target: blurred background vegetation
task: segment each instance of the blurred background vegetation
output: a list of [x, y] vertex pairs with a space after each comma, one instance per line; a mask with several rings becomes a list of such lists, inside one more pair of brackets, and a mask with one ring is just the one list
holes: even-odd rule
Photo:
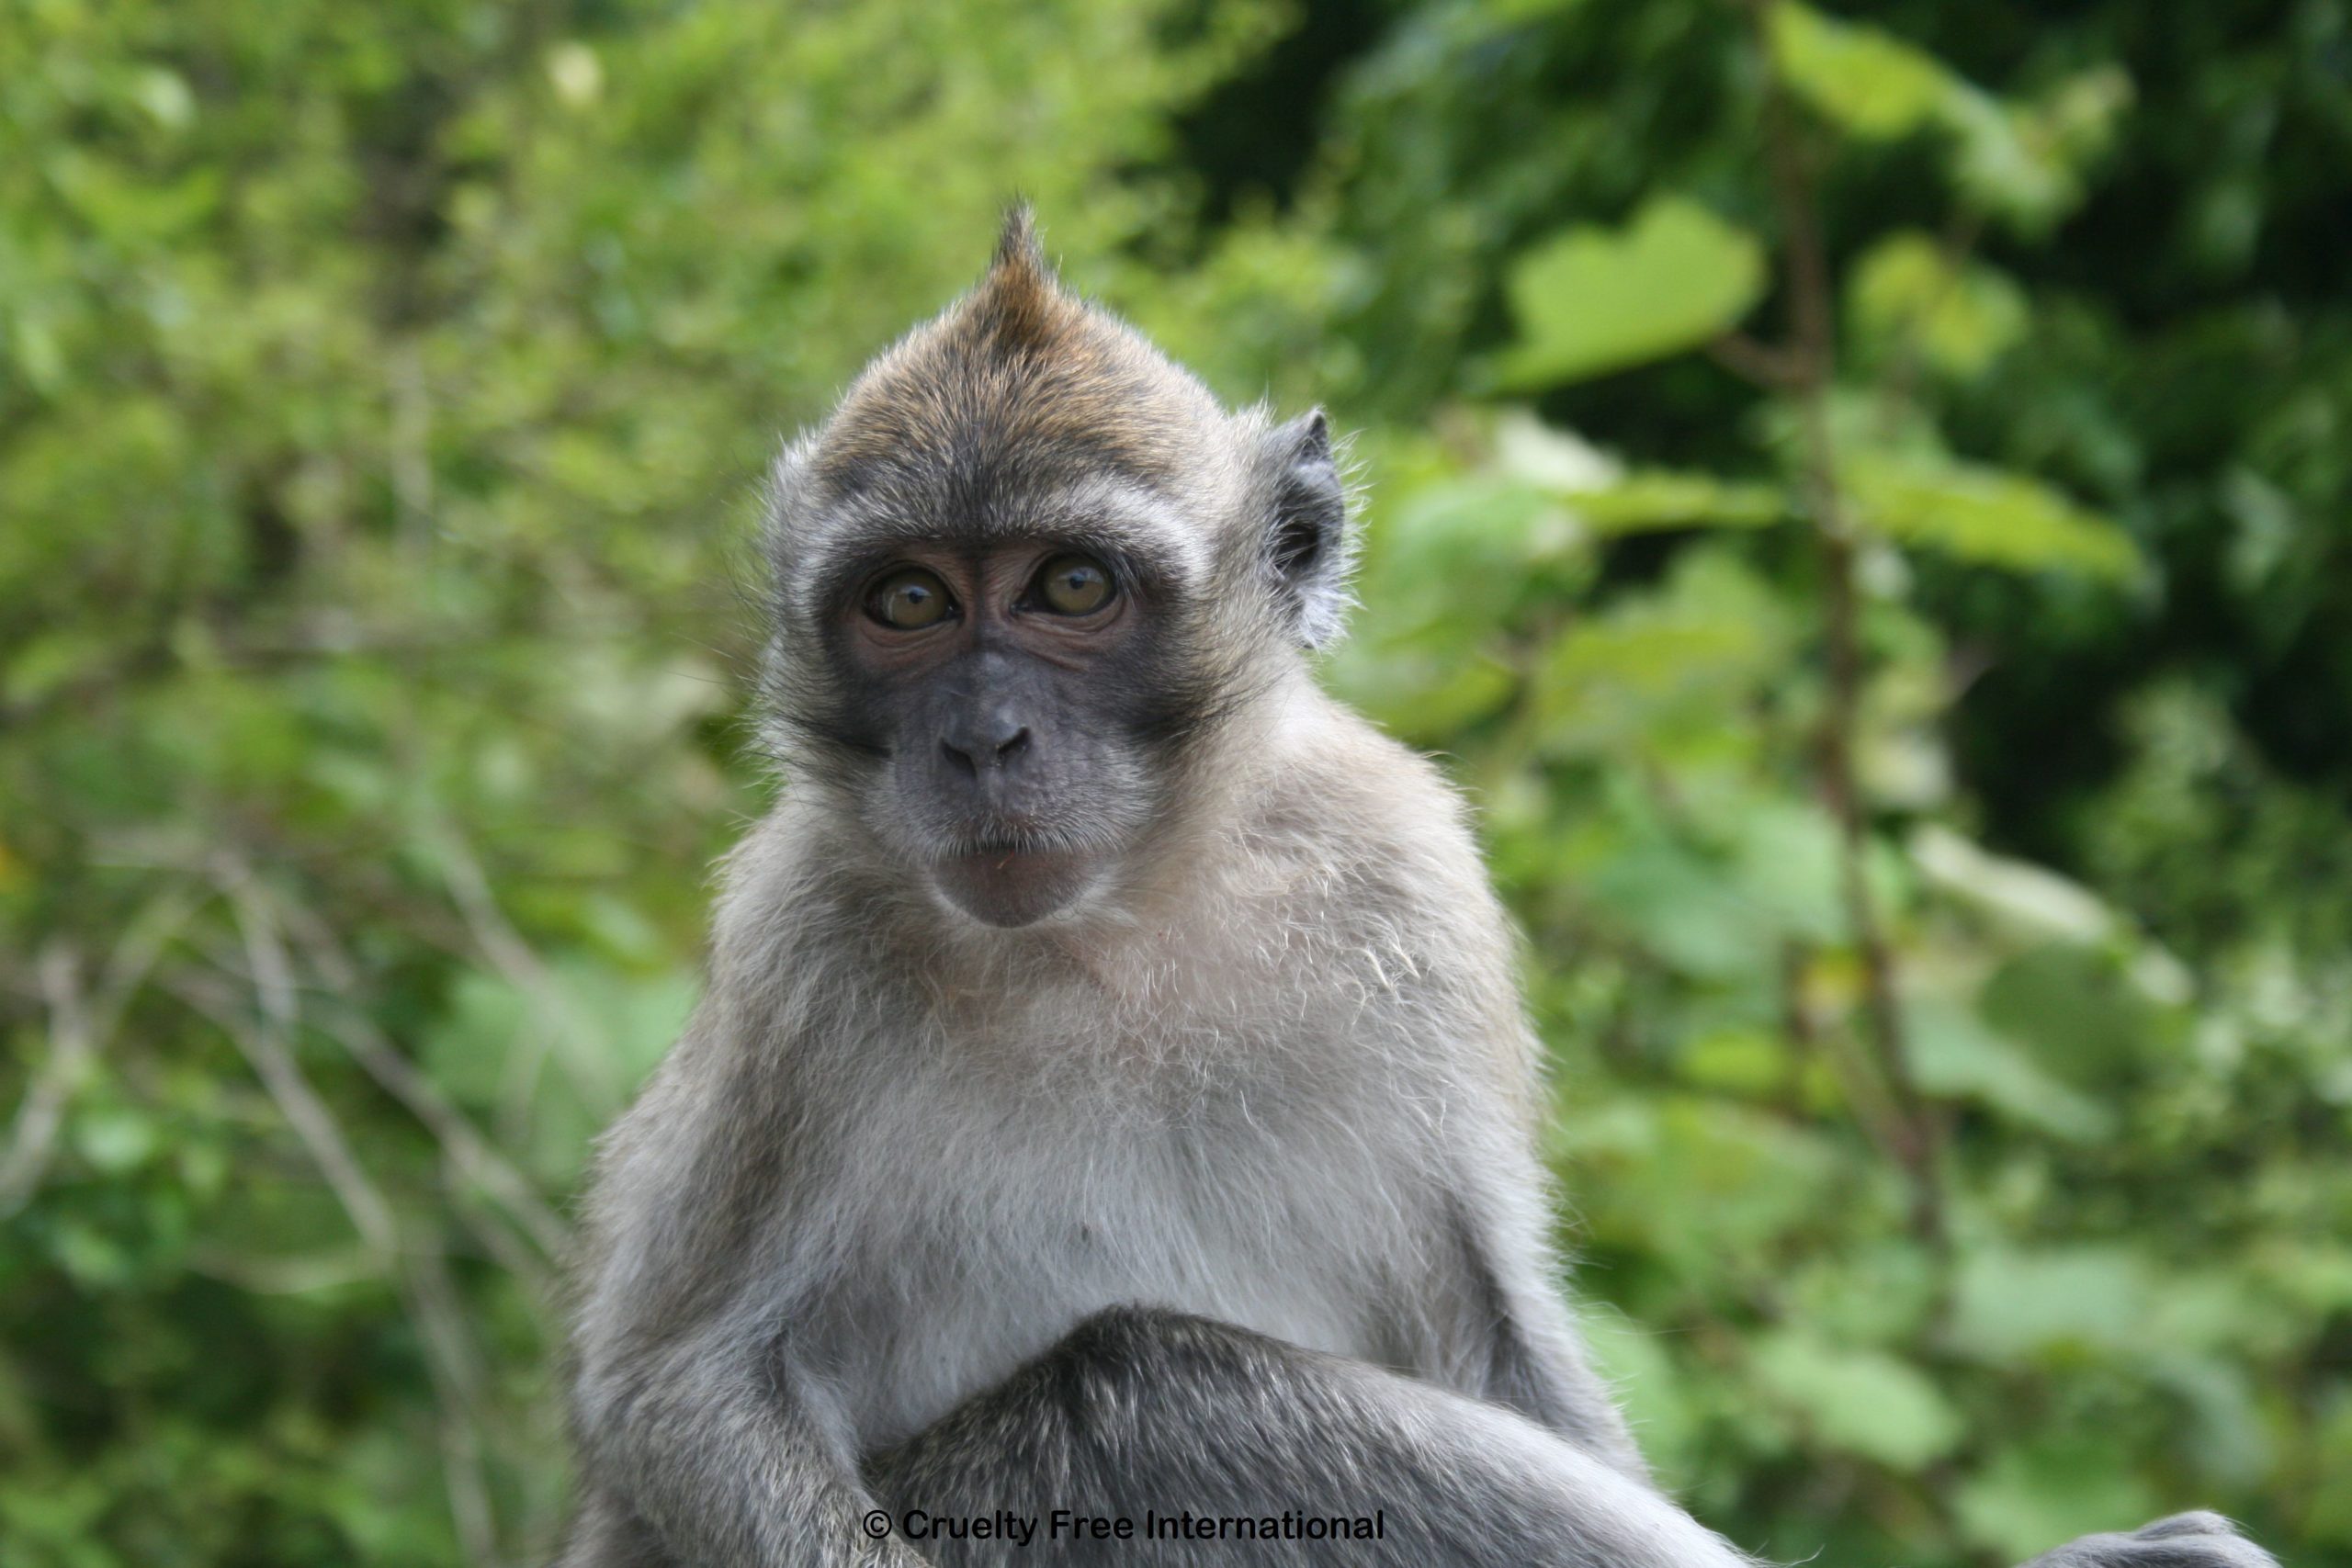
[[1847, 1567], [1985, 1565], [2193, 1503], [2236, 1513], [2296, 1568], [2352, 1561], [2352, 8], [2345, 0], [9, 0], [0, 21], [0, 1550], [7, 1568], [528, 1562], [562, 1506], [550, 1284], [588, 1140], [666, 1044], [693, 997], [708, 864], [772, 787], [746, 750], [746, 523], [763, 459], [877, 347], [977, 276], [1009, 192], [1034, 197], [1064, 268], [1238, 399], [1329, 404], [1355, 444], [1370, 502], [1363, 612], [1330, 682], [1453, 770], [1479, 803], [1560, 1085], [1551, 1139], [1597, 1338], [1668, 1481], [1747, 1547]]

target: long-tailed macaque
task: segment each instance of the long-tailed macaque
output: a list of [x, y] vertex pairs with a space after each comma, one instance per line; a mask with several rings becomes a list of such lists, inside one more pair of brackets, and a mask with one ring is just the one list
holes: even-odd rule
[[[1512, 942], [1455, 794], [1437, 772], [1317, 689], [1307, 655], [1340, 628], [1351, 554], [1349, 498], [1322, 416], [1232, 412], [1129, 329], [1060, 288], [1016, 212], [980, 285], [873, 362], [828, 420], [779, 459], [769, 507], [773, 637], [763, 711], [787, 786], [727, 863], [706, 997], [683, 1039], [601, 1151], [573, 1347], [582, 1501], [560, 1562], [573, 1568], [819, 1568], [935, 1563], [1750, 1568], [1748, 1560], [1657, 1491], [1577, 1337], [1546, 1241], [1553, 1206], [1535, 1153], [1536, 1051], [1515, 989]], [[2058, 1568], [2276, 1568], [2216, 1516], [2195, 1513], [2059, 1549]]]

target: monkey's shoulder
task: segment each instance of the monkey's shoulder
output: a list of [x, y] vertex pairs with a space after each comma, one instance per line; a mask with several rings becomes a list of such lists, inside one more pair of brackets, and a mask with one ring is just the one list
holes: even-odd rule
[[1329, 702], [1288, 741], [1281, 769], [1269, 774], [1243, 819], [1259, 850], [1270, 849], [1320, 864], [1331, 886], [1386, 914], [1473, 916], [1499, 931], [1500, 917], [1473, 829], [1467, 803], [1433, 761], [1384, 733], [1351, 709]]

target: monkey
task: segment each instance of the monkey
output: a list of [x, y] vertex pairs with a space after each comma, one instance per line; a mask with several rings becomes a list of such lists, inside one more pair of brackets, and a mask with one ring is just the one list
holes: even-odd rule
[[[580, 1493], [559, 1568], [910, 1568], [922, 1562], [1747, 1568], [1752, 1560], [1680, 1509], [1654, 1482], [1560, 1292], [1537, 1134], [1539, 1051], [1515, 986], [1513, 931], [1487, 882], [1464, 802], [1437, 769], [1323, 692], [1313, 665], [1349, 610], [1353, 498], [1325, 415], [1230, 410], [1128, 325], [1061, 285], [1017, 206], [978, 286], [869, 363], [823, 423], [786, 445], [767, 485], [761, 741], [786, 784], [723, 866], [702, 998], [677, 1043], [597, 1151], [568, 1363]], [[2276, 1568], [2227, 1521], [2200, 1512], [2059, 1548], [2035, 1568]], [[1062, 1517], [1189, 1523], [1181, 1537], [1063, 1532]]]

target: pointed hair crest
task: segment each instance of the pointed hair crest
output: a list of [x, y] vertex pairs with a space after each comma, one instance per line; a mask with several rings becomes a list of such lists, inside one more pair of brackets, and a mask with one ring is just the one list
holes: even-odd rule
[[1042, 253], [1032, 206], [1026, 199], [1017, 199], [1005, 209], [992, 263], [991, 271], [1021, 270], [1053, 281], [1054, 270]]
[[1200, 440], [1222, 426], [1225, 413], [1205, 388], [1125, 324], [1064, 288], [1045, 256], [1029, 207], [1017, 202], [1006, 211], [990, 265], [975, 288], [876, 359], [852, 387], [815, 443], [812, 472], [837, 491], [939, 477], [944, 464], [1033, 466], [1040, 455], [1110, 463], [1147, 479], [1173, 475], [1196, 459]]
[[1014, 354], [1048, 352], [1080, 331], [1088, 315], [1084, 303], [1065, 290], [1040, 244], [1032, 209], [1024, 200], [1007, 208], [989, 269], [967, 302], [968, 325], [979, 338]]

